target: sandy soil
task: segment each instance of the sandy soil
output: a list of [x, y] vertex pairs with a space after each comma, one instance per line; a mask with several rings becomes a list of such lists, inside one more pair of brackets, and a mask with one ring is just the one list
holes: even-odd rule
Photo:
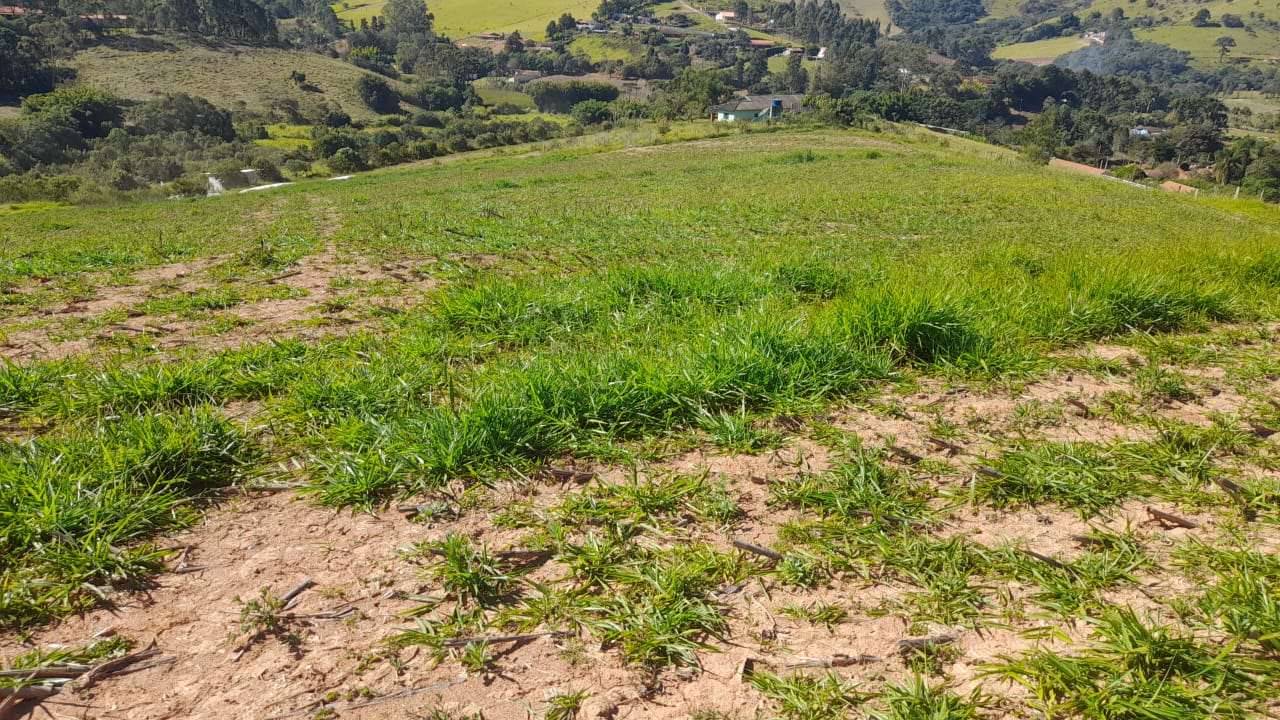
[[[732, 632], [716, 652], [701, 653], [702, 670], [669, 670], [653, 678], [625, 665], [615, 648], [602, 647], [587, 634], [569, 638], [541, 638], [494, 648], [498, 671], [492, 677], [466, 676], [454, 659], [435, 666], [419, 648], [392, 652], [384, 640], [413, 623], [402, 614], [419, 603], [409, 596], [437, 591], [399, 551], [409, 544], [460, 532], [497, 550], [519, 546], [524, 532], [500, 527], [493, 520], [515, 500], [549, 508], [570, 488], [558, 484], [514, 484], [489, 491], [486, 504], [452, 521], [423, 525], [391, 511], [373, 516], [319, 508], [286, 492], [236, 496], [209, 512], [200, 524], [163, 542], [182, 549], [181, 572], [160, 575], [146, 592], [120, 593], [114, 608], [95, 611], [23, 637], [0, 639], [0, 659], [54, 644], [82, 644], [106, 630], [158, 647], [175, 662], [107, 680], [86, 691], [68, 690], [39, 705], [22, 705], [25, 716], [61, 718], [312, 718], [324, 706], [343, 718], [412, 717], [432, 707], [493, 719], [542, 717], [550, 695], [584, 688], [592, 693], [580, 718], [682, 718], [699, 709], [750, 718], [766, 701], [741, 677], [744, 664], [781, 669], [804, 660], [867, 656], [835, 671], [870, 688], [905, 673], [896, 642], [909, 634], [901, 617], [873, 612], [912, 588], [842, 576], [811, 592], [753, 580], [721, 598]], [[900, 456], [893, 460], [919, 479], [962, 493], [987, 454], [1027, 436], [1067, 441], [1142, 440], [1150, 432], [1118, 421], [1103, 398], [1134, 394], [1129, 379], [1067, 371], [1016, 387], [973, 388], [924, 379], [910, 395], [891, 392], [834, 410], [824, 420], [872, 449], [894, 445], [931, 463]], [[768, 546], [794, 512], [769, 505], [769, 485], [798, 473], [823, 471], [835, 460], [831, 448], [796, 431], [782, 448], [756, 456], [734, 456], [704, 448], [654, 465], [655, 470], [709, 473], [725, 481], [747, 517], [726, 531], [700, 527], [651, 541], [664, 548], [694, 537], [727, 551], [731, 537]], [[1132, 501], [1091, 522], [1052, 507], [1000, 512], [960, 504], [937, 534], [961, 534], [990, 547], [1011, 543], [1067, 560], [1080, 552], [1070, 537], [1098, 526], [1139, 529], [1159, 554], [1186, 536], [1211, 537], [1219, 531], [1213, 512], [1164, 507], [1198, 523], [1198, 529], [1166, 528], [1151, 521], [1144, 502]], [[1027, 617], [1008, 628], [930, 626], [929, 632], [957, 635], [958, 656], [946, 666], [946, 677], [962, 692], [982, 684], [976, 672], [984, 662], [1037, 644], [1019, 632], [1049, 621]], [[240, 607], [266, 586], [279, 595], [307, 578], [315, 582], [288, 611], [287, 628], [295, 638], [264, 637], [237, 658], [246, 636], [238, 630]], [[1235, 390], [1225, 389], [1187, 403], [1139, 406], [1144, 413], [1199, 424], [1216, 414], [1239, 412], [1250, 400]], [[1158, 608], [1152, 597], [1186, 593], [1194, 589], [1176, 573], [1141, 578], [1146, 587], [1117, 590], [1108, 599], [1138, 608]], [[829, 629], [787, 616], [781, 608], [823, 601], [847, 607], [850, 619]], [[340, 270], [317, 260], [286, 280], [319, 293]], [[155, 268], [138, 282], [183, 282], [186, 269]], [[552, 562], [533, 576], [551, 580], [565, 572]], [[1098, 347], [1092, 353], [1123, 358], [1133, 350]], [[986, 686], [1014, 699], [1005, 710], [1017, 708], [1015, 688]], [[1086, 628], [1072, 627], [1064, 647], [1083, 638]], [[605, 480], [621, 478], [620, 469], [595, 468]], [[363, 268], [367, 274], [394, 277], [397, 269]], [[405, 285], [429, 287], [431, 278], [412, 278]], [[1006, 590], [1015, 597], [1030, 590], [1011, 583]]]

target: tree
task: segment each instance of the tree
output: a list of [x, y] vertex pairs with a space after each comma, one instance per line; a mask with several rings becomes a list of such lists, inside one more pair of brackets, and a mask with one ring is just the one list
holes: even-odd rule
[[21, 103], [22, 113], [26, 117], [58, 120], [84, 138], [105, 137], [111, 129], [120, 125], [122, 118], [122, 110], [119, 100], [105, 91], [85, 86], [70, 86], [57, 89], [51, 92], [27, 96]]
[[809, 77], [807, 70], [803, 68], [803, 55], [799, 54], [793, 54], [788, 58], [784, 81], [787, 90], [793, 93], [803, 93], [807, 89]]
[[367, 166], [359, 152], [352, 148], [348, 147], [343, 147], [327, 159], [327, 164], [331, 170], [338, 173], [350, 173], [366, 169]]
[[1175, 160], [1180, 164], [1186, 162], [1202, 160], [1221, 149], [1221, 131], [1216, 126], [1205, 124], [1181, 125], [1164, 135], [1171, 136], [1176, 155]]
[[573, 119], [582, 125], [597, 125], [613, 119], [609, 103], [601, 100], [586, 100], [573, 105], [571, 112]]
[[373, 75], [364, 75], [356, 82], [356, 91], [361, 99], [370, 109], [382, 114], [390, 114], [398, 111], [399, 96], [387, 83], [384, 79]]
[[382, 11], [382, 18], [385, 23], [386, 31], [393, 41], [399, 42], [406, 38], [416, 35], [431, 35], [433, 27], [433, 16], [428, 12], [424, 0], [388, 0]]
[[135, 128], [145, 134], [181, 131], [196, 133], [229, 141], [236, 139], [230, 112], [218, 108], [205, 99], [178, 93], [168, 95], [158, 100], [144, 103], [129, 113]]
[[1206, 27], [1210, 25], [1210, 12], [1207, 8], [1202, 8], [1193, 15], [1191, 22], [1192, 26], [1197, 27]]
[[514, 31], [507, 36], [504, 43], [503, 51], [508, 54], [518, 54], [525, 52], [525, 44], [522, 37], [518, 31]]
[[1227, 127], [1228, 114], [1226, 106], [1220, 101], [1214, 98], [1202, 97], [1184, 97], [1173, 101], [1172, 108], [1180, 124], [1200, 124], [1211, 125], [1219, 129]]
[[461, 108], [464, 103], [463, 93], [455, 86], [442, 83], [426, 82], [418, 85], [414, 88], [413, 103], [426, 110], [433, 111], [445, 111]]
[[1221, 36], [1216, 39], [1214, 44], [1219, 50], [1220, 56], [1220, 60], [1225, 59], [1225, 55], [1229, 53], [1231, 48], [1238, 46], [1236, 40], [1230, 36]]
[[723, 101], [731, 92], [720, 73], [714, 70], [686, 68], [680, 75], [662, 85], [656, 97], [654, 112], [655, 117], [663, 119], [691, 118], [702, 116], [710, 106]]
[[597, 100], [608, 102], [618, 98], [619, 88], [607, 83], [576, 81], [565, 83], [537, 82], [531, 84], [529, 91], [540, 112], [569, 113], [575, 105], [587, 100]]
[[1265, 200], [1272, 201], [1280, 200], [1280, 151], [1273, 150], [1272, 152], [1261, 156], [1250, 165], [1242, 183], [1243, 188], [1246, 192], [1261, 194]]

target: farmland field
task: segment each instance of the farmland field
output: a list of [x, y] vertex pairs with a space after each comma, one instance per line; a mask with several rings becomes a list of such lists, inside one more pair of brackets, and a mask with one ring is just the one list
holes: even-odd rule
[[1087, 42], [1074, 37], [1054, 38], [999, 47], [992, 53], [992, 57], [1000, 59], [1021, 60], [1052, 58], [1089, 46]]
[[95, 676], [48, 699], [95, 717], [588, 718], [1263, 717], [1280, 679], [1276, 525], [1280, 524], [1280, 325], [1280, 208], [1222, 197], [1168, 195], [1023, 163], [1002, 149], [886, 124], [880, 133], [814, 128], [722, 132], [702, 124], [628, 145], [620, 133], [218, 198], [0, 214], [3, 445], [0, 449], [0, 662], [0, 695], [48, 693], [71, 662], [96, 663], [156, 644], [137, 673]]
[[[429, 3], [429, 10], [434, 15], [436, 31], [454, 38], [463, 38], [485, 31], [510, 32], [519, 30], [525, 38], [542, 39], [548, 23], [566, 12], [578, 18], [589, 18], [599, 3], [585, 0], [437, 0]], [[352, 0], [346, 3], [336, 3], [332, 5], [339, 18], [357, 22], [380, 14], [386, 0]]]
[[[1252, 19], [1251, 13], [1259, 13], [1273, 19], [1280, 13], [1280, 3], [1276, 0], [1258, 0], [1246, 6], [1227, 0], [1211, 2], [1195, 2], [1191, 0], [1166, 0], [1148, 5], [1127, 0], [1094, 0], [1074, 11], [1082, 17], [1096, 11], [1105, 16], [1117, 9], [1123, 10], [1128, 18], [1149, 18], [1162, 24], [1150, 28], [1134, 27], [1134, 35], [1138, 40], [1162, 43], [1190, 53], [1201, 65], [1212, 65], [1221, 59], [1214, 43], [1218, 37], [1230, 36], [1238, 43], [1228, 57], [1259, 60], [1275, 55], [1280, 45], [1280, 31]], [[992, 56], [1016, 60], [1053, 57], [1077, 49], [1066, 44], [1070, 38], [1054, 38], [1033, 43], [1021, 43], [998, 48]], [[1018, 14], [1023, 3], [1006, 0], [993, 0], [987, 4], [988, 16], [995, 18], [1014, 16]], [[1248, 28], [1227, 28], [1217, 23], [1218, 19], [1229, 12], [1243, 18]], [[1213, 25], [1198, 28], [1191, 25], [1191, 17], [1200, 9], [1209, 10]]]

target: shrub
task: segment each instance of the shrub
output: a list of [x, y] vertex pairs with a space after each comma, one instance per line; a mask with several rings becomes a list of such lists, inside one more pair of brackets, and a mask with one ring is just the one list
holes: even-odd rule
[[533, 83], [529, 91], [539, 110], [543, 112], [568, 113], [578, 103], [589, 100], [598, 100], [608, 103], [619, 97], [619, 89], [607, 83], [576, 81], [566, 83], [551, 83], [545, 82]]
[[597, 125], [613, 119], [609, 103], [599, 100], [587, 100], [578, 103], [571, 109], [571, 114], [575, 121], [583, 125]]
[[366, 169], [366, 165], [360, 154], [355, 150], [348, 147], [344, 147], [339, 150], [331, 157], [327, 161], [331, 170], [338, 173], [347, 173], [354, 172]]
[[381, 114], [390, 114], [398, 112], [399, 96], [387, 83], [384, 79], [371, 75], [364, 75], [356, 82], [356, 90], [362, 102], [371, 109]]
[[1128, 180], [1137, 180], [1144, 179], [1148, 176], [1138, 165], [1126, 165], [1113, 170], [1112, 173], [1115, 177]]

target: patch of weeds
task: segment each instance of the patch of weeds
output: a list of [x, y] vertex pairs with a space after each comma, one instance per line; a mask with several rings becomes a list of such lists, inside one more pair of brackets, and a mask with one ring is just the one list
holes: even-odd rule
[[896, 357], [911, 363], [926, 365], [951, 366], [997, 373], [1017, 365], [1022, 361], [999, 347], [979, 328], [977, 308], [955, 296], [903, 290], [881, 290], [859, 296], [833, 309], [834, 322], [840, 324], [847, 337], [885, 348]]
[[710, 436], [711, 440], [721, 449], [732, 453], [753, 454], [778, 446], [782, 440], [781, 435], [770, 430], [758, 428], [742, 407], [739, 411], [731, 412], [722, 410], [717, 412], [705, 411], [699, 416], [697, 422], [699, 427]]
[[1192, 540], [1173, 551], [1174, 561], [1188, 570], [1188, 574], [1203, 588], [1202, 594], [1194, 600], [1181, 599], [1174, 604], [1186, 621], [1224, 631], [1242, 643], [1255, 643], [1262, 651], [1274, 655], [1280, 652], [1280, 561], [1274, 554], [1249, 549], [1223, 548], [1197, 540]]
[[489, 683], [496, 674], [496, 666], [494, 658], [489, 652], [487, 642], [481, 642], [467, 643], [459, 653], [459, 662], [469, 675], [479, 676], [485, 680], [485, 684]]
[[1088, 443], [1038, 443], [1007, 452], [992, 463], [1000, 477], [979, 476], [974, 486], [974, 498], [998, 508], [1023, 505], [1028, 506], [1052, 503], [1077, 510], [1085, 517], [1101, 512], [1136, 494], [1143, 494], [1145, 483], [1115, 461], [1112, 451], [1102, 446]]
[[825, 300], [835, 297], [843, 292], [853, 284], [851, 278], [837, 266], [811, 258], [798, 258], [785, 261], [772, 268], [771, 273], [775, 282], [790, 289], [802, 298]]
[[844, 622], [848, 619], [848, 610], [843, 606], [817, 601], [808, 605], [803, 605], [792, 604], [782, 607], [779, 611], [792, 617], [806, 621], [814, 625], [823, 625], [830, 631], [837, 625]]
[[739, 517], [741, 512], [723, 484], [712, 482], [705, 471], [698, 474], [642, 474], [635, 470], [618, 483], [603, 483], [587, 489], [570, 493], [555, 510], [556, 516], [567, 525], [579, 525], [585, 522], [608, 523], [615, 524], [623, 521], [653, 523], [668, 522], [683, 514], [726, 524]]
[[928, 506], [928, 494], [909, 477], [899, 471], [886, 467], [876, 455], [857, 451], [828, 472], [798, 475], [772, 486], [771, 491], [777, 500], [791, 506], [818, 511], [825, 516], [866, 518], [872, 522], [894, 524], [926, 522], [932, 513]]
[[242, 600], [238, 595], [233, 600], [241, 605], [238, 631], [231, 634], [229, 641], [241, 637], [246, 638], [239, 651], [242, 655], [258, 640], [268, 636], [278, 638], [296, 651], [301, 642], [301, 636], [287, 629], [287, 619], [283, 614], [285, 601], [271, 591], [271, 587], [262, 587], [258, 597]]
[[318, 306], [323, 313], [334, 314], [342, 313], [355, 307], [357, 299], [353, 296], [335, 296], [324, 299]]
[[748, 681], [771, 701], [779, 714], [773, 717], [777, 720], [833, 720], [846, 717], [870, 699], [871, 695], [860, 691], [857, 685], [842, 679], [832, 672], [813, 676], [798, 673], [786, 678], [759, 669], [747, 677]]
[[715, 649], [706, 642], [709, 637], [723, 641], [728, 627], [722, 608], [709, 597], [712, 590], [743, 578], [744, 569], [732, 555], [720, 554], [700, 542], [669, 551], [649, 551], [616, 573], [611, 593], [599, 597], [584, 606], [584, 623], [600, 636], [603, 642], [619, 646], [626, 662], [643, 667], [656, 668], [671, 665], [698, 667], [697, 651]]
[[160, 414], [147, 418], [121, 417], [97, 423], [89, 421], [24, 443], [10, 444], [0, 451], [0, 543], [0, 626], [19, 626], [94, 607], [112, 586], [125, 587], [162, 568], [163, 551], [146, 542], [153, 534], [194, 521], [200, 500], [212, 498], [216, 490], [246, 478], [251, 463], [259, 458], [259, 450], [217, 413], [194, 411], [176, 415]]
[[623, 596], [604, 604], [587, 624], [608, 644], [618, 644], [627, 662], [643, 667], [656, 668], [672, 665], [698, 667], [697, 651], [716, 649], [704, 640], [709, 637], [724, 641], [728, 627], [719, 607], [704, 598], [684, 596], [666, 597], [658, 595], [630, 598]]
[[1245, 718], [1261, 711], [1274, 698], [1273, 681], [1280, 673], [1280, 663], [1242, 651], [1239, 647], [1197, 638], [1153, 619], [1139, 617], [1131, 608], [1112, 608], [1096, 620], [1094, 640], [1076, 655], [1064, 656], [1042, 648], [1016, 656], [1005, 656], [982, 671], [985, 676], [997, 677], [1023, 685], [1035, 698], [1029, 705], [1049, 717], [1093, 717], [1117, 720], [1193, 717]]
[[778, 158], [777, 162], [785, 164], [805, 164], [814, 162], [822, 158], [811, 150], [806, 149], [785, 154]]
[[905, 666], [914, 673], [935, 677], [944, 676], [946, 666], [952, 663], [962, 655], [961, 651], [952, 643], [932, 642], [926, 642], [905, 650], [901, 654]]
[[439, 562], [427, 569], [427, 576], [442, 583], [445, 592], [459, 603], [473, 602], [487, 608], [509, 597], [516, 588], [519, 575], [523, 572], [505, 566], [489, 554], [486, 546], [477, 547], [464, 535], [449, 533], [437, 547], [432, 548], [427, 551], [440, 557]]
[[1061, 405], [1046, 403], [1037, 399], [1026, 402], [1019, 403], [1015, 406], [1012, 421], [1013, 428], [1021, 432], [1032, 431], [1061, 425], [1065, 417], [1065, 410]]
[[201, 332], [212, 335], [217, 335], [224, 334], [239, 329], [256, 325], [257, 321], [241, 317], [231, 314], [220, 314], [215, 316], [205, 327], [201, 329]]
[[876, 720], [975, 720], [980, 717], [979, 712], [990, 703], [989, 698], [981, 693], [981, 688], [976, 688], [966, 697], [959, 696], [944, 685], [932, 686], [920, 674], [914, 674], [901, 683], [887, 683], [880, 699], [887, 707], [887, 711], [869, 710], [869, 715]]
[[986, 549], [959, 536], [941, 540], [904, 529], [894, 533], [871, 535], [866, 546], [874, 561], [885, 571], [921, 589], [906, 593], [898, 603], [900, 613], [907, 617], [952, 624], [977, 617], [989, 603], [984, 594], [991, 589], [983, 580], [994, 571], [992, 559]]
[[1143, 399], [1155, 402], [1168, 402], [1172, 401], [1187, 402], [1194, 400], [1197, 396], [1188, 383], [1188, 378], [1182, 373], [1165, 369], [1154, 363], [1149, 363], [1134, 374], [1133, 385]]
[[[122, 656], [135, 646], [133, 641], [125, 637], [117, 636], [95, 641], [84, 646], [72, 647], [57, 647], [47, 650], [36, 650], [13, 658], [4, 668], [9, 671], [64, 667], [70, 665], [88, 665]], [[0, 677], [0, 696], [5, 696], [8, 691], [30, 685], [41, 683], [45, 681], [38, 677]]]
[[1039, 588], [1031, 597], [1032, 602], [1067, 618], [1085, 611], [1094, 612], [1102, 610], [1105, 606], [1098, 596], [1100, 592], [1124, 584], [1136, 582], [1135, 572], [1150, 565], [1151, 561], [1142, 545], [1131, 535], [1120, 535], [1095, 531], [1088, 536], [1091, 549], [1071, 562], [1058, 561], [1054, 564], [1033, 557], [1011, 548], [999, 554], [998, 562], [1009, 576], [1020, 581], [1035, 583]]
[[547, 701], [548, 706], [543, 716], [545, 720], [573, 720], [578, 717], [580, 710], [585, 702], [590, 696], [590, 691], [584, 688], [579, 690], [568, 690], [551, 696]]
[[776, 564], [774, 571], [775, 576], [782, 582], [787, 585], [800, 588], [812, 588], [817, 586], [822, 579], [823, 575], [820, 564], [810, 557], [803, 557], [792, 554]]

